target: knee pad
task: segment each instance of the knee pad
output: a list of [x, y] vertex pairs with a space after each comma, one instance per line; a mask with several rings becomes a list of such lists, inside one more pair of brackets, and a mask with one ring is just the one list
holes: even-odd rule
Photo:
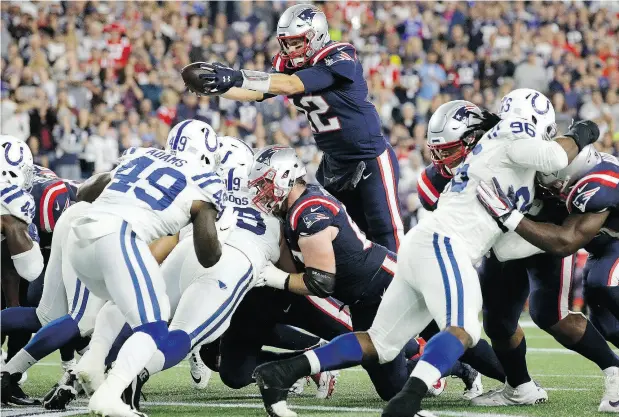
[[134, 328], [134, 332], [143, 332], [147, 334], [152, 337], [155, 342], [158, 349], [160, 350], [165, 349], [164, 343], [167, 339], [169, 333], [168, 329], [167, 322], [163, 321], [157, 321], [155, 322], [147, 323]]
[[489, 314], [484, 310], [483, 319], [483, 328], [488, 337], [493, 340], [507, 340], [515, 333], [518, 325], [518, 318], [514, 319], [507, 317], [501, 317], [495, 314]]
[[375, 329], [374, 326], [367, 331], [378, 355], [378, 362], [381, 364], [387, 363], [393, 361], [402, 349], [394, 346], [389, 346]]

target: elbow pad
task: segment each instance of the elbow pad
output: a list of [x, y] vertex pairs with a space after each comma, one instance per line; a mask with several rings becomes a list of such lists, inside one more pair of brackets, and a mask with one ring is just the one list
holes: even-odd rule
[[303, 280], [308, 290], [313, 294], [321, 298], [325, 298], [330, 296], [333, 294], [335, 287], [335, 274], [317, 269], [307, 267], [305, 272], [303, 275]]
[[11, 258], [13, 261], [16, 271], [20, 276], [30, 282], [38, 278], [43, 270], [44, 264], [43, 257], [41, 253], [39, 245], [37, 242], [33, 242], [33, 247], [29, 250], [13, 256]]

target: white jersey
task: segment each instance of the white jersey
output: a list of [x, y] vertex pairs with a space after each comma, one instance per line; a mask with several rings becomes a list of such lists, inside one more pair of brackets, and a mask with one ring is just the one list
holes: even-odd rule
[[567, 157], [558, 144], [544, 140], [536, 133], [534, 125], [519, 118], [508, 118], [486, 133], [458, 169], [454, 177], [444, 190], [439, 199], [437, 209], [422, 219], [418, 226], [428, 231], [459, 239], [466, 247], [471, 260], [475, 262], [487, 253], [502, 233], [495, 221], [477, 200], [476, 187], [482, 180], [488, 183], [495, 177], [506, 194], [511, 186], [516, 197], [518, 210], [526, 212], [534, 198], [534, 180], [536, 171], [552, 172], [567, 165]]
[[[275, 263], [279, 260], [280, 249], [279, 245], [281, 232], [281, 223], [277, 218], [271, 215], [266, 215], [253, 206], [250, 195], [247, 190], [248, 179], [244, 173], [239, 173], [234, 168], [227, 171], [222, 177], [226, 185], [227, 192], [225, 198], [227, 207], [233, 207], [238, 217], [237, 226], [226, 239], [225, 244], [234, 247], [246, 255], [250, 261], [255, 271], [261, 271], [268, 261]], [[192, 233], [192, 225], [182, 229], [179, 239], [190, 237]]]
[[91, 213], [101, 212], [113, 214], [128, 222], [139, 237], [147, 243], [163, 236], [176, 234], [190, 222], [190, 209], [193, 201], [203, 201], [212, 203], [221, 211], [225, 193], [224, 184], [216, 174], [199, 165], [197, 161], [189, 160], [155, 148], [130, 148], [122, 158], [119, 166], [111, 173], [112, 179], [93, 204]]
[[[0, 179], [0, 188], [1, 186], [0, 196], [1, 202], [0, 215], [11, 215], [23, 221], [28, 225], [31, 224], [35, 215], [35, 203], [31, 194], [16, 185], [12, 185], [6, 181]], [[4, 240], [4, 235], [2, 235], [0, 240]]]

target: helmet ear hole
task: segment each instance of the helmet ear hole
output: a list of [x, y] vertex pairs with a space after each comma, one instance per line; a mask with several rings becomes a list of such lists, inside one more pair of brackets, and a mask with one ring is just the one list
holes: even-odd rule
[[532, 122], [533, 120], [534, 125], [537, 125], [537, 119], [533, 114], [532, 118]]

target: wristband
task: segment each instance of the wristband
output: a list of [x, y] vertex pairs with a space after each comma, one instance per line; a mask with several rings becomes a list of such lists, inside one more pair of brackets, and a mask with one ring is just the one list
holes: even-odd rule
[[268, 73], [260, 71], [241, 70], [243, 77], [243, 82], [241, 86], [242, 88], [255, 91], [264, 93], [268, 93], [269, 91], [271, 79], [271, 75]]
[[524, 217], [524, 214], [518, 211], [515, 210], [510, 213], [508, 218], [503, 222], [503, 224], [508, 230], [513, 231], [515, 230], [518, 225]]

